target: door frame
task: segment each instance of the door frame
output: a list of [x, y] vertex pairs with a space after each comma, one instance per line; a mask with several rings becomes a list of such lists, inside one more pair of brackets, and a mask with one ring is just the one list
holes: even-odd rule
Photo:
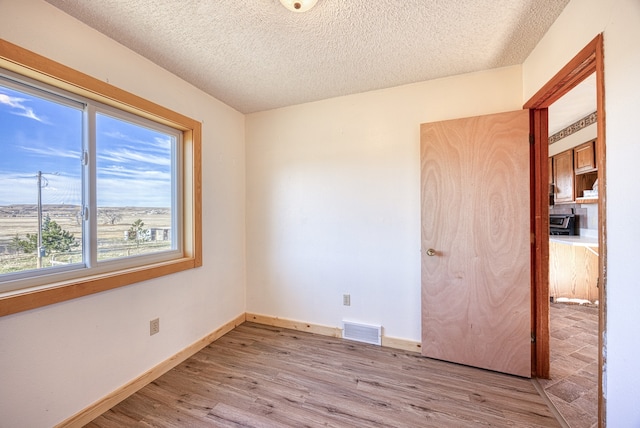
[[532, 342], [532, 377], [549, 378], [549, 255], [548, 232], [549, 223], [548, 188], [548, 107], [593, 73], [596, 73], [597, 135], [596, 153], [598, 169], [599, 197], [598, 211], [599, 247], [599, 329], [598, 412], [599, 426], [605, 426], [605, 400], [603, 394], [603, 369], [606, 359], [602, 351], [606, 345], [604, 341], [606, 326], [607, 247], [606, 212], [606, 156], [605, 125], [603, 35], [599, 34], [534, 95], [523, 107], [530, 110], [530, 123], [532, 139], [531, 152], [531, 185], [532, 279], [532, 322], [534, 338]]

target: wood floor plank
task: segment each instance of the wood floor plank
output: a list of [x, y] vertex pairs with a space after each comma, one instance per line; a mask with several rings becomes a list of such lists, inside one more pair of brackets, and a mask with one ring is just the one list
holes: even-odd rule
[[127, 426], [252, 427], [487, 427], [491, 426], [546, 427], [560, 427], [530, 380], [425, 358], [418, 353], [402, 351], [264, 325], [245, 323], [219, 339], [96, 419], [86, 426], [106, 428]]

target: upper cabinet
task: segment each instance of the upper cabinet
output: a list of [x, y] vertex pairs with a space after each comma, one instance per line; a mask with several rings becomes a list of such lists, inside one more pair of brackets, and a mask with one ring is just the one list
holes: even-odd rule
[[597, 202], [597, 196], [591, 196], [585, 197], [585, 190], [591, 190], [597, 178], [596, 152], [595, 147], [596, 140], [594, 139], [569, 150], [560, 153], [552, 157], [552, 161], [549, 167], [549, 173], [552, 180], [553, 198], [555, 203], [593, 203]]
[[555, 191], [555, 203], [561, 203], [572, 202], [575, 200], [574, 193], [574, 177], [573, 154], [572, 149], [553, 156], [553, 179]]
[[597, 171], [595, 144], [595, 139], [574, 148], [573, 150], [574, 154], [574, 169], [576, 175], [583, 174], [589, 172]]

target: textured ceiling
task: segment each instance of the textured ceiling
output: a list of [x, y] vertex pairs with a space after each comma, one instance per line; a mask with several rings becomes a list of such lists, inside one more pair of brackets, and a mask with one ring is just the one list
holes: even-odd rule
[[275, 0], [48, 0], [51, 4], [119, 42], [243, 113], [249, 113], [328, 98], [522, 63], [565, 6], [569, 0], [319, 0], [316, 6], [306, 13], [292, 13]]

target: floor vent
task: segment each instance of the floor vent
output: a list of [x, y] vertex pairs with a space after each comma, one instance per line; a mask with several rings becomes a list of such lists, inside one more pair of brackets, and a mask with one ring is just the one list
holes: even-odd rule
[[374, 325], [368, 325], [344, 321], [343, 322], [343, 338], [356, 341], [368, 343], [370, 344], [381, 345], [382, 327]]

